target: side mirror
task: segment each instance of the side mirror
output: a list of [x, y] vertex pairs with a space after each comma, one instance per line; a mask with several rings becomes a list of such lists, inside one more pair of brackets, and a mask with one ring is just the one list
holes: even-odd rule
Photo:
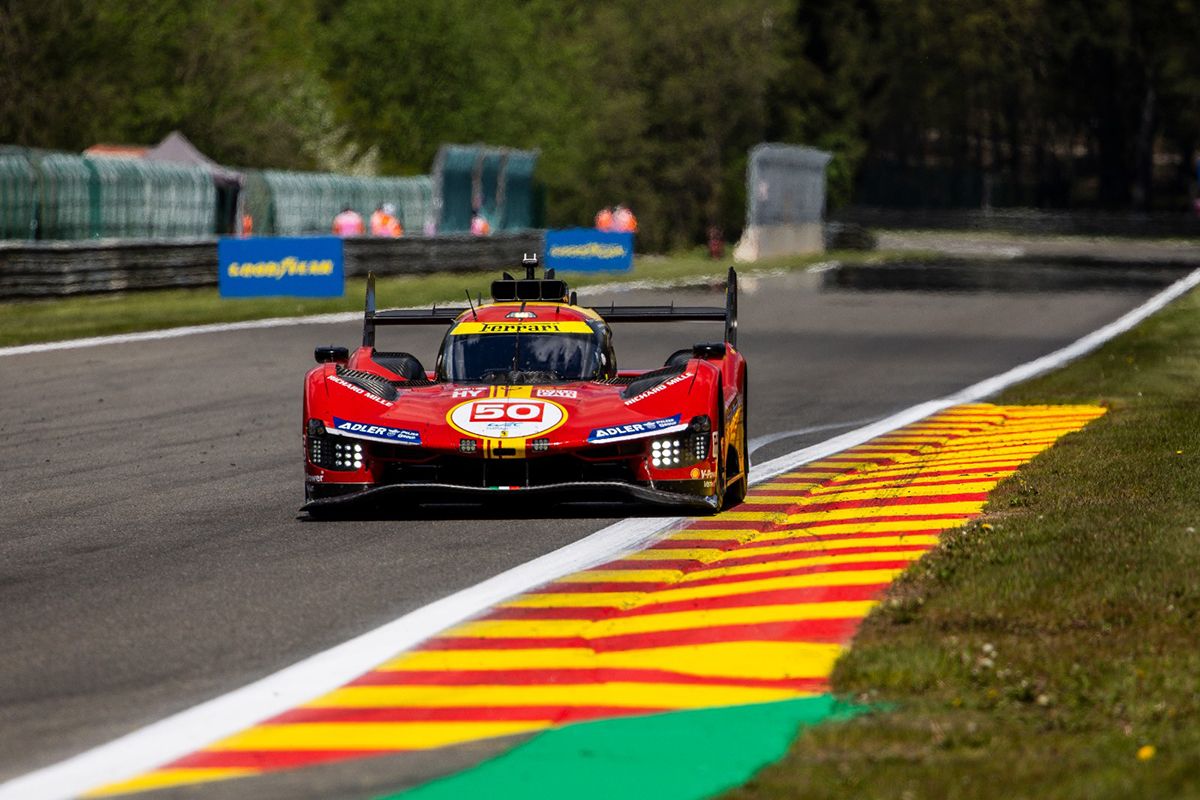
[[725, 357], [726, 353], [726, 345], [723, 343], [700, 343], [693, 345], [692, 355], [697, 358], [710, 359], [720, 359]]
[[349, 356], [349, 352], [346, 347], [329, 345], [315, 347], [314, 356], [316, 363], [344, 363], [348, 361]]

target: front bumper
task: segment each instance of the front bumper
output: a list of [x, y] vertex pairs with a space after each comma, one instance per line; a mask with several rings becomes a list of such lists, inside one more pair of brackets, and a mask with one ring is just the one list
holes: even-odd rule
[[544, 498], [553, 501], [585, 502], [630, 501], [680, 509], [688, 509], [713, 513], [718, 510], [713, 499], [704, 496], [667, 491], [628, 483], [612, 481], [585, 481], [522, 487], [476, 487], [438, 483], [393, 484], [373, 487], [342, 495], [309, 501], [300, 509], [309, 513], [379, 504], [393, 498], [416, 498], [418, 503], [455, 502], [485, 502], [518, 497], [524, 499]]

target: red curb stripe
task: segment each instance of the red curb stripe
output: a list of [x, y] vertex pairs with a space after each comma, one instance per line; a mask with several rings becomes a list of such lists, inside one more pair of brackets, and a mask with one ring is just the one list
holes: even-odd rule
[[706, 566], [713, 568], [730, 567], [769, 563], [777, 561], [784, 561], [808, 555], [836, 555], [899, 552], [924, 552], [932, 549], [933, 545], [921, 544], [913, 545], [896, 545], [885, 547], [853, 547], [833, 548], [817, 551], [799, 551], [733, 558], [723, 558], [720, 562]]
[[406, 707], [329, 708], [301, 708], [286, 712], [273, 720], [271, 724], [285, 724], [359, 722], [564, 722], [670, 711], [665, 707], [531, 705], [523, 706]]
[[[836, 491], [823, 491], [811, 497], [829, 497], [851, 491], [870, 491], [871, 489], [859, 489], [859, 485], [871, 483], [880, 484], [880, 491], [907, 489], [912, 487], [956, 486], [966, 484], [994, 484], [999, 482], [1000, 477], [986, 477], [960, 478], [950, 478], [934, 481], [905, 481], [893, 477], [853, 481], [820, 487], [822, 489], [836, 489]], [[753, 493], [763, 497], [794, 497], [797, 491], [789, 489], [768, 489]], [[796, 504], [803, 509], [807, 504], [802, 501]], [[752, 503], [753, 508], [758, 508], [760, 504]]]
[[[825, 685], [826, 677], [805, 677], [782, 679], [762, 679], [699, 675], [669, 670], [628, 668], [522, 668], [497, 670], [449, 670], [445, 671], [423, 670], [393, 671], [382, 670], [369, 673], [348, 685], [355, 686], [511, 686], [572, 685], [591, 685], [616, 682], [795, 689], [805, 691]], [[288, 722], [302, 721], [288, 718]], [[329, 709], [309, 709], [325, 711]]]
[[[917, 530], [902, 530], [886, 532], [827, 533], [797, 534], [796, 530], [804, 530], [808, 527], [806, 523], [795, 523], [790, 534], [756, 539], [752, 541], [740, 544], [732, 540], [709, 540], [705, 539], [685, 540], [668, 540], [683, 543], [680, 547], [647, 548], [668, 550], [679, 549], [710, 549], [736, 551], [760, 549], [794, 544], [818, 542], [831, 543], [852, 542], [865, 539], [871, 540], [883, 537], [894, 536], [902, 537], [939, 534], [944, 528], [935, 527]], [[957, 515], [953, 519], [959, 519], [963, 515]], [[731, 543], [732, 547], [721, 547]], [[768, 535], [773, 532], [763, 532]]]
[[578, 637], [467, 637], [445, 636], [430, 640], [416, 649], [424, 651], [459, 650], [508, 650], [560, 648], [590, 649], [596, 652], [612, 652], [702, 644], [747, 641], [769, 641], [828, 643], [843, 643], [849, 640], [861, 620], [857, 618], [844, 618], [706, 627], [592, 638]]
[[[550, 584], [543, 588], [548, 590], [581, 594], [593, 592], [635, 591], [652, 592], [664, 589], [697, 587], [818, 573], [865, 570], [892, 569], [903, 569], [911, 564], [912, 560], [882, 560], [858, 562], [808, 565], [757, 573], [726, 575], [696, 579], [691, 576], [711, 572], [724, 570], [724, 565], [682, 573], [676, 580], [657, 582], [629, 582], [613, 581], [591, 582], [566, 582]], [[874, 548], [884, 556], [888, 552], [915, 552], [930, 549], [925, 546], [893, 546], [889, 548]], [[805, 558], [805, 553], [793, 553], [793, 558]], [[824, 557], [824, 553], [816, 553], [813, 557]], [[689, 576], [686, 581], [681, 580], [684, 575]]]
[[[605, 570], [628, 569], [651, 569], [678, 570], [689, 574], [697, 571], [780, 561], [812, 556], [902, 552], [923, 552], [933, 548], [929, 543], [909, 545], [828, 547], [819, 550], [786, 552], [736, 558], [724, 557], [718, 562], [705, 562], [698, 560], [667, 559], [618, 562], [600, 567]], [[814, 542], [825, 541], [813, 538]], [[898, 534], [878, 534], [884, 536]]]
[[[784, 531], [788, 530], [807, 529], [839, 525], [850, 525], [901, 522], [931, 522], [942, 521], [946, 523], [938, 531], [958, 526], [963, 518], [978, 515], [963, 512], [945, 513], [935, 514], [885, 515], [839, 519], [819, 520], [776, 524], [772, 530]], [[898, 533], [894, 535], [907, 535], [904, 533]], [[889, 535], [887, 534], [869, 534], [873, 535]]]
[[[630, 608], [600, 606], [588, 607], [511, 607], [497, 609], [480, 618], [488, 621], [509, 620], [564, 620], [568, 619], [602, 621], [616, 617], [624, 618], [678, 612], [800, 604], [805, 603], [845, 601], [849, 602], [875, 599], [888, 584], [877, 583], [864, 585], [803, 587], [767, 591], [738, 593], [709, 598], [699, 598], [655, 603], [652, 593], [644, 603]], [[693, 588], [690, 584], [683, 587], [673, 587], [687, 589]]]
[[[914, 562], [910, 560], [858, 562], [852, 564], [818, 565], [744, 574], [724, 575], [708, 578], [690, 579], [679, 585], [687, 587], [699, 587], [792, 576], [817, 573], [858, 570], [893, 569], [905, 569]], [[922, 552], [928, 548], [914, 548], [909, 551]]]

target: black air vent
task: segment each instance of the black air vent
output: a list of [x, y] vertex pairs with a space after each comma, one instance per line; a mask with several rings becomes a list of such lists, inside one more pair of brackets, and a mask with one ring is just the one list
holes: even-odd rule
[[624, 389], [621, 394], [623, 399], [629, 399], [658, 385], [664, 381], [684, 373], [684, 366], [671, 366], [652, 371], [639, 376]]
[[397, 390], [389, 380], [376, 374], [359, 370], [350, 369], [339, 366], [336, 373], [338, 377], [383, 399], [393, 402], [398, 396]]

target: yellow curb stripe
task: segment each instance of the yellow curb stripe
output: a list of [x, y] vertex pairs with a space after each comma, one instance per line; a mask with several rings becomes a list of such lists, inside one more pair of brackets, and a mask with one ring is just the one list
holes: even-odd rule
[[828, 674], [843, 649], [842, 645], [808, 642], [723, 642], [637, 649], [624, 651], [596, 652], [588, 648], [541, 648], [435, 650], [408, 653], [382, 665], [379, 671], [450, 671], [461, 670], [506, 671], [522, 669], [636, 669], [655, 668], [687, 675], [744, 679], [787, 679], [820, 677]]
[[[467, 621], [439, 634], [424, 649], [398, 654], [375, 669], [375, 678], [344, 686], [306, 704], [311, 711], [254, 726], [206, 748], [204, 764], [230, 764], [191, 770], [186, 759], [100, 790], [109, 795], [257, 774], [277, 767], [245, 768], [243, 751], [288, 754], [280, 764], [303, 763], [308, 753], [362, 750], [380, 753], [419, 750], [544, 729], [571, 709], [699, 708], [802, 697], [826, 680], [846, 643], [840, 640], [877, 602], [819, 599], [844, 596], [837, 587], [865, 587], [849, 596], [867, 598], [938, 543], [940, 534], [980, 514], [986, 493], [1030, 459], [1105, 412], [1092, 406], [1007, 407], [981, 403], [954, 408], [836, 455], [794, 469], [752, 489], [746, 503], [709, 521], [671, 533], [660, 544], [560, 579], [495, 606], [500, 613]], [[545, 708], [546, 720], [486, 721], [489, 707], [502, 717]], [[492, 387], [493, 396], [530, 396], [530, 387]], [[554, 680], [555, 670], [574, 670], [569, 679]]]

